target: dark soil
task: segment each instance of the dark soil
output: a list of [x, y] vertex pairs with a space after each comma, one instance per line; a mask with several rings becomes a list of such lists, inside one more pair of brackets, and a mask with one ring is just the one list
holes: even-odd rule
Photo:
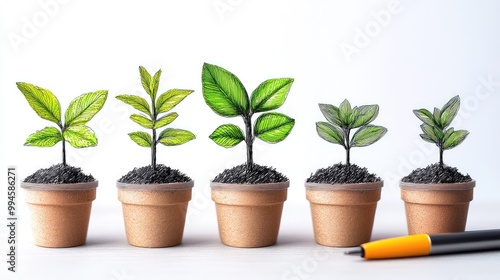
[[156, 164], [156, 170], [153, 170], [152, 166], [150, 165], [138, 168], [135, 168], [119, 179], [118, 181], [122, 183], [141, 184], [162, 184], [171, 183], [188, 182], [192, 179], [178, 170], [173, 169], [162, 164]]
[[246, 164], [242, 164], [232, 168], [225, 170], [218, 175], [213, 179], [213, 182], [225, 183], [242, 184], [256, 184], [275, 183], [284, 182], [288, 181], [288, 178], [273, 168], [259, 165], [254, 163], [251, 172], [248, 171]]
[[373, 174], [368, 172], [367, 168], [362, 168], [355, 164], [346, 165], [346, 164], [339, 163], [332, 166], [325, 168], [319, 169], [307, 179], [307, 182], [315, 183], [332, 184], [344, 184], [367, 183], [381, 181], [381, 178]]
[[79, 183], [92, 182], [96, 180], [92, 175], [88, 175], [82, 172], [81, 168], [77, 168], [69, 165], [57, 164], [45, 169], [40, 169], [31, 175], [25, 178], [24, 182], [30, 183], [47, 184], [62, 184]]
[[419, 183], [424, 184], [455, 183], [464, 182], [468, 182], [472, 180], [468, 174], [464, 175], [457, 170], [457, 168], [446, 166], [442, 167], [437, 163], [428, 166], [424, 168], [420, 168], [413, 171], [406, 177], [402, 178], [402, 182]]

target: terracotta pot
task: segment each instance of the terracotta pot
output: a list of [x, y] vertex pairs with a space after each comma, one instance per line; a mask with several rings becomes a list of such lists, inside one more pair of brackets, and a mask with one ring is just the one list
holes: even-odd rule
[[287, 189], [289, 186], [289, 181], [269, 184], [227, 184], [211, 182], [212, 194], [212, 199], [216, 204], [217, 217], [220, 237], [222, 243], [229, 246], [246, 248], [263, 247], [272, 245], [276, 243], [278, 235], [284, 201], [287, 199]]
[[96, 198], [96, 189], [98, 185], [98, 181], [93, 182], [69, 184], [41, 184], [21, 182], [21, 187], [26, 190], [26, 201], [31, 212], [33, 237], [35, 245], [43, 247], [60, 248], [83, 245], [86, 241], [92, 201]]
[[363, 243], [370, 241], [376, 209], [377, 203], [381, 196], [381, 189], [384, 183], [380, 180], [379, 182], [354, 184], [331, 184], [305, 183], [306, 191], [306, 196], [310, 203], [314, 231], [315, 241], [320, 245], [336, 247], [342, 247], [357, 246]]
[[151, 248], [168, 247], [180, 244], [182, 240], [188, 203], [191, 199], [192, 188], [194, 184], [193, 180], [188, 182], [163, 184], [129, 184], [117, 182], [118, 192], [118, 198], [122, 203], [122, 207], [126, 233], [128, 243], [134, 246]]
[[465, 183], [443, 184], [420, 184], [400, 182], [401, 193], [401, 197], [405, 202], [406, 217], [409, 234], [415, 234], [424, 233], [431, 234], [440, 233], [461, 232], [465, 230], [469, 204], [473, 197], [473, 189], [475, 186], [475, 180]]

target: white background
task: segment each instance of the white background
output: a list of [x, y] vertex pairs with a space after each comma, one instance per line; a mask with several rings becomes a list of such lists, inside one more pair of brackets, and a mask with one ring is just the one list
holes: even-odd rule
[[[493, 1], [256, 1], [233, 0], [177, 1], [63, 1], [50, 0], [28, 1], [1, 0], [0, 7], [1, 164], [4, 172], [9, 164], [17, 166], [21, 180], [40, 168], [60, 162], [60, 144], [52, 148], [30, 148], [22, 145], [29, 134], [51, 124], [35, 115], [14, 83], [22, 80], [50, 89], [59, 99], [64, 111], [72, 99], [81, 94], [100, 89], [109, 89], [109, 96], [105, 108], [88, 124], [98, 133], [99, 145], [94, 148], [78, 150], [68, 147], [68, 162], [93, 175], [99, 180], [98, 197], [94, 203], [87, 247], [59, 250], [42, 249], [32, 245], [29, 218], [22, 191], [18, 194], [20, 225], [18, 236], [21, 243], [18, 279], [47, 278], [50, 272], [56, 278], [139, 279], [155, 275], [169, 278], [215, 276], [225, 278], [316, 279], [368, 274], [381, 277], [387, 269], [396, 269], [393, 277], [409, 272], [416, 277], [424, 273], [437, 278], [460, 279], [468, 273], [482, 271], [486, 277], [496, 270], [488, 265], [500, 262], [500, 254], [493, 253], [371, 263], [343, 257], [340, 250], [324, 248], [314, 243], [308, 205], [302, 183], [314, 170], [345, 160], [342, 147], [322, 141], [315, 132], [315, 122], [323, 119], [316, 103], [338, 104], [347, 97], [353, 105], [380, 104], [380, 115], [374, 123], [388, 127], [389, 133], [373, 146], [352, 150], [352, 161], [381, 176], [386, 182], [375, 221], [374, 239], [405, 234], [404, 207], [399, 197], [398, 180], [414, 169], [438, 161], [437, 148], [419, 139], [420, 123], [410, 110], [441, 106], [454, 95], [461, 94], [462, 110], [452, 126], [471, 131], [468, 139], [457, 148], [445, 152], [445, 162], [472, 176], [477, 182], [467, 229], [500, 228], [500, 190], [496, 177], [500, 152], [498, 124], [500, 99], [500, 3]], [[241, 118], [225, 119], [212, 112], [202, 99], [201, 72], [203, 61], [219, 65], [236, 74], [250, 92], [267, 78], [295, 77], [288, 99], [279, 110], [296, 119], [296, 124], [288, 139], [274, 146], [256, 141], [254, 158], [257, 163], [273, 166], [291, 179], [289, 198], [285, 205], [279, 243], [274, 247], [250, 250], [227, 248], [219, 243], [214, 206], [210, 199], [208, 183], [216, 174], [245, 160], [244, 144], [232, 149], [220, 148], [207, 137], [218, 125], [229, 122], [242, 125]], [[142, 64], [151, 72], [163, 69], [159, 92], [172, 88], [194, 89], [193, 93], [174, 109], [180, 115], [171, 127], [188, 129], [198, 135], [196, 140], [179, 147], [159, 147], [158, 161], [184, 172], [196, 180], [186, 228], [184, 245], [174, 248], [151, 250], [133, 248], [126, 243], [120, 206], [116, 196], [115, 181], [134, 167], [148, 165], [149, 151], [134, 144], [125, 134], [142, 129], [128, 119], [131, 109], [114, 98], [118, 94], [143, 94], [137, 67]], [[6, 227], [0, 227], [1, 248], [6, 250]], [[307, 274], [290, 273], [294, 265], [306, 267]], [[2, 193], [1, 209], [5, 209], [5, 199]], [[452, 271], [446, 266], [459, 263]]]

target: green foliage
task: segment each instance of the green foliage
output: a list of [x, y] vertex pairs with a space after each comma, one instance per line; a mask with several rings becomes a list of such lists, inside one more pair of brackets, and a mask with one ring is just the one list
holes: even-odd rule
[[225, 124], [220, 126], [208, 137], [214, 141], [214, 142], [223, 147], [228, 148], [232, 147], [238, 144], [245, 139], [245, 137], [242, 131], [238, 126], [231, 124]]
[[280, 107], [285, 101], [289, 91], [293, 83], [293, 79], [289, 78], [284, 78], [280, 79], [270, 79], [262, 83], [256, 88], [252, 94], [251, 101], [251, 107], [253, 112], [264, 112], [276, 109]]
[[51, 147], [58, 143], [58, 142], [63, 140], [63, 138], [61, 132], [58, 128], [52, 127], [46, 127], [34, 133], [28, 137], [25, 144], [26, 146], [47, 147]]
[[291, 131], [295, 123], [294, 119], [279, 113], [265, 113], [259, 116], [252, 127], [252, 117], [255, 113], [266, 112], [276, 109], [282, 106], [286, 98], [294, 80], [290, 78], [280, 78], [267, 80], [260, 84], [252, 93], [250, 97], [240, 80], [232, 73], [218, 66], [205, 63], [202, 70], [202, 78], [203, 94], [206, 104], [216, 113], [224, 117], [233, 117], [240, 116], [243, 118], [245, 126], [245, 134], [238, 126], [231, 124], [225, 124], [220, 126], [209, 136], [214, 142], [223, 147], [228, 148], [233, 147], [243, 141], [245, 141], [247, 148], [247, 167], [251, 169], [253, 162], [253, 142], [255, 137], [260, 139], [269, 143], [276, 143], [285, 139]]
[[266, 142], [271, 143], [275, 143], [279, 142], [283, 140], [288, 136], [294, 126], [295, 120], [283, 114], [279, 113], [265, 113], [258, 117], [255, 123], [254, 132], [255, 136]]
[[157, 137], [157, 130], [166, 126], [173, 122], [178, 116], [176, 112], [168, 113], [186, 97], [191, 94], [194, 90], [174, 89], [168, 90], [158, 96], [159, 81], [161, 76], [161, 70], [159, 70], [152, 76], [144, 67], [140, 66], [139, 69], [142, 86], [150, 98], [151, 104], [140, 96], [130, 95], [122, 95], [116, 96], [116, 98], [129, 105], [141, 112], [143, 114], [131, 114], [130, 119], [141, 126], [147, 129], [151, 129], [152, 133], [150, 134], [141, 131], [129, 133], [129, 137], [138, 145], [144, 147], [151, 148], [151, 164], [154, 169], [156, 168], [156, 146], [160, 143], [166, 146], [173, 146], [180, 145], [195, 139], [195, 135], [187, 130], [168, 128], [164, 129]]
[[103, 106], [106, 100], [107, 96], [107, 91], [100, 91], [92, 92], [78, 97], [71, 102], [65, 114], [65, 125], [69, 127], [79, 125], [83, 125], [92, 119], [95, 115]]
[[55, 123], [59, 125], [61, 120], [61, 107], [59, 101], [51, 91], [31, 84], [22, 82], [18, 82], [17, 85], [18, 89], [22, 92], [29, 104], [36, 113], [42, 118]]
[[205, 63], [202, 70], [202, 79], [203, 95], [207, 104], [213, 111], [222, 116], [227, 117], [243, 116], [249, 114], [249, 99], [246, 90], [240, 80], [232, 73], [220, 67]]
[[76, 148], [82, 148], [96, 146], [98, 142], [95, 133], [86, 125], [101, 109], [106, 101], [108, 92], [105, 90], [101, 90], [84, 94], [74, 99], [69, 105], [65, 113], [64, 124], [61, 119], [61, 107], [59, 101], [51, 91], [28, 83], [18, 82], [17, 87], [25, 97], [32, 109], [42, 118], [55, 123], [59, 127], [46, 127], [30, 135], [25, 142], [25, 146], [47, 147], [51, 147], [61, 141], [63, 142], [62, 150], [63, 160], [63, 164], [66, 164], [65, 142], [69, 143]]
[[162, 133], [161, 132], [158, 138], [158, 141], [164, 145], [169, 146], [174, 146], [181, 145], [185, 143], [194, 139], [195, 139], [195, 135], [192, 133], [186, 130], [170, 128], [166, 128]]
[[[369, 123], [373, 122], [378, 115], [379, 109], [379, 105], [365, 105], [353, 108], [346, 98], [338, 107], [328, 104], [319, 104], [320, 109], [325, 118], [329, 122], [316, 122], [316, 129], [319, 136], [323, 139], [331, 143], [342, 145], [346, 151], [346, 164], [350, 164], [350, 149], [353, 147], [364, 147], [373, 144], [382, 138], [386, 134], [387, 129], [381, 126], [372, 125]], [[351, 129], [358, 129], [351, 138]]]
[[137, 144], [140, 146], [145, 147], [151, 147], [152, 145], [152, 138], [150, 134], [143, 132], [139, 131], [137, 132], [133, 132], [128, 134], [131, 139]]
[[444, 150], [452, 149], [462, 143], [466, 139], [469, 134], [469, 132], [465, 130], [459, 130], [455, 131], [453, 127], [449, 127], [451, 123], [456, 116], [460, 107], [460, 99], [458, 95], [449, 100], [441, 109], [435, 107], [433, 113], [426, 109], [418, 109], [413, 111], [416, 116], [423, 122], [421, 128], [423, 132], [420, 136], [423, 140], [437, 145], [440, 151], [440, 165], [443, 166], [443, 154]]

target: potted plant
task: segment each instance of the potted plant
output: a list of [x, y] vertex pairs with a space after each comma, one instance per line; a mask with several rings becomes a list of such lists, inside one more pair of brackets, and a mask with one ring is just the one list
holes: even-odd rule
[[[377, 202], [380, 198], [383, 181], [377, 176], [368, 172], [368, 170], [350, 162], [350, 148], [367, 146], [376, 142], [386, 134], [387, 129], [381, 126], [372, 125], [371, 123], [378, 115], [379, 105], [365, 105], [352, 108], [347, 98], [338, 107], [328, 104], [319, 104], [319, 108], [328, 122], [316, 122], [316, 129], [319, 136], [326, 141], [343, 146], [346, 152], [346, 163], [338, 163], [326, 168], [319, 169], [306, 180], [306, 196], [310, 203], [313, 222], [315, 240], [318, 244], [337, 247], [356, 246], [370, 241]], [[353, 129], [357, 129], [356, 133], [352, 134]]]
[[[142, 86], [149, 96], [152, 103], [148, 103], [143, 97], [132, 95], [120, 95], [116, 98], [138, 110], [142, 114], [131, 114], [130, 119], [144, 128], [149, 129], [151, 134], [141, 131], [129, 133], [130, 138], [139, 146], [149, 148], [151, 152], [151, 164], [140, 168], [135, 168], [117, 181], [118, 198], [122, 203], [126, 234], [129, 244], [140, 247], [168, 247], [180, 244], [182, 240], [188, 203], [191, 198], [191, 193], [194, 183], [192, 179], [179, 171], [162, 164], [157, 164], [156, 157], [156, 149], [158, 144], [169, 146], [177, 146], [195, 139], [195, 135], [187, 130], [171, 128], [162, 129], [173, 122], [179, 115], [174, 112], [168, 113], [186, 97], [191, 94], [194, 90], [172, 89], [157, 96], [161, 73], [159, 69], [152, 77], [144, 67], [139, 67]], [[164, 130], [158, 133], [159, 128]]]
[[26, 200], [31, 211], [34, 242], [37, 246], [48, 247], [70, 247], [82, 245], [86, 240], [92, 202], [95, 198], [98, 181], [91, 175], [86, 175], [81, 169], [67, 164], [66, 159], [66, 141], [75, 148], [80, 148], [96, 146], [98, 142], [95, 134], [87, 124], [101, 109], [107, 98], [107, 90], [101, 90], [84, 94], [71, 101], [62, 120], [60, 102], [51, 91], [28, 83], [18, 82], [17, 86], [35, 112], [43, 119], [53, 122], [57, 126], [48, 126], [30, 135], [25, 142], [25, 146], [46, 147], [51, 147], [62, 141], [62, 163], [40, 169], [24, 179], [20, 186], [26, 190]]
[[[246, 163], [224, 171], [215, 177], [211, 182], [212, 198], [216, 204], [219, 232], [222, 243], [236, 247], [261, 247], [276, 244], [283, 205], [286, 199], [289, 182], [288, 178], [279, 172], [272, 168], [253, 163], [253, 143], [256, 137], [268, 143], [276, 143], [286, 139], [295, 124], [295, 120], [281, 113], [269, 112], [282, 106], [294, 80], [290, 78], [269, 79], [260, 84], [249, 97], [245, 88], [239, 79], [232, 73], [218, 66], [205, 63], [202, 70], [202, 80], [203, 94], [206, 104], [216, 113], [224, 117], [232, 117], [241, 116], [245, 126], [245, 133], [237, 126], [233, 124], [225, 124], [217, 127], [210, 137], [215, 143], [226, 148], [233, 147], [244, 141], [246, 145], [247, 155]], [[252, 117], [257, 113], [263, 113], [252, 123]]]
[[454, 148], [463, 142], [470, 133], [465, 130], [454, 130], [450, 125], [457, 114], [460, 106], [460, 96], [455, 96], [440, 109], [435, 107], [433, 113], [426, 109], [414, 110], [415, 115], [424, 123], [420, 126], [423, 132], [420, 136], [423, 140], [437, 145], [439, 149], [439, 163], [432, 164], [424, 168], [420, 168], [413, 171], [400, 181], [401, 196], [405, 203], [407, 223], [409, 234], [428, 233], [428, 234], [465, 231], [469, 203], [473, 198], [473, 190], [475, 183], [468, 174], [463, 176], [456, 168], [445, 165], [443, 161], [443, 151]]

